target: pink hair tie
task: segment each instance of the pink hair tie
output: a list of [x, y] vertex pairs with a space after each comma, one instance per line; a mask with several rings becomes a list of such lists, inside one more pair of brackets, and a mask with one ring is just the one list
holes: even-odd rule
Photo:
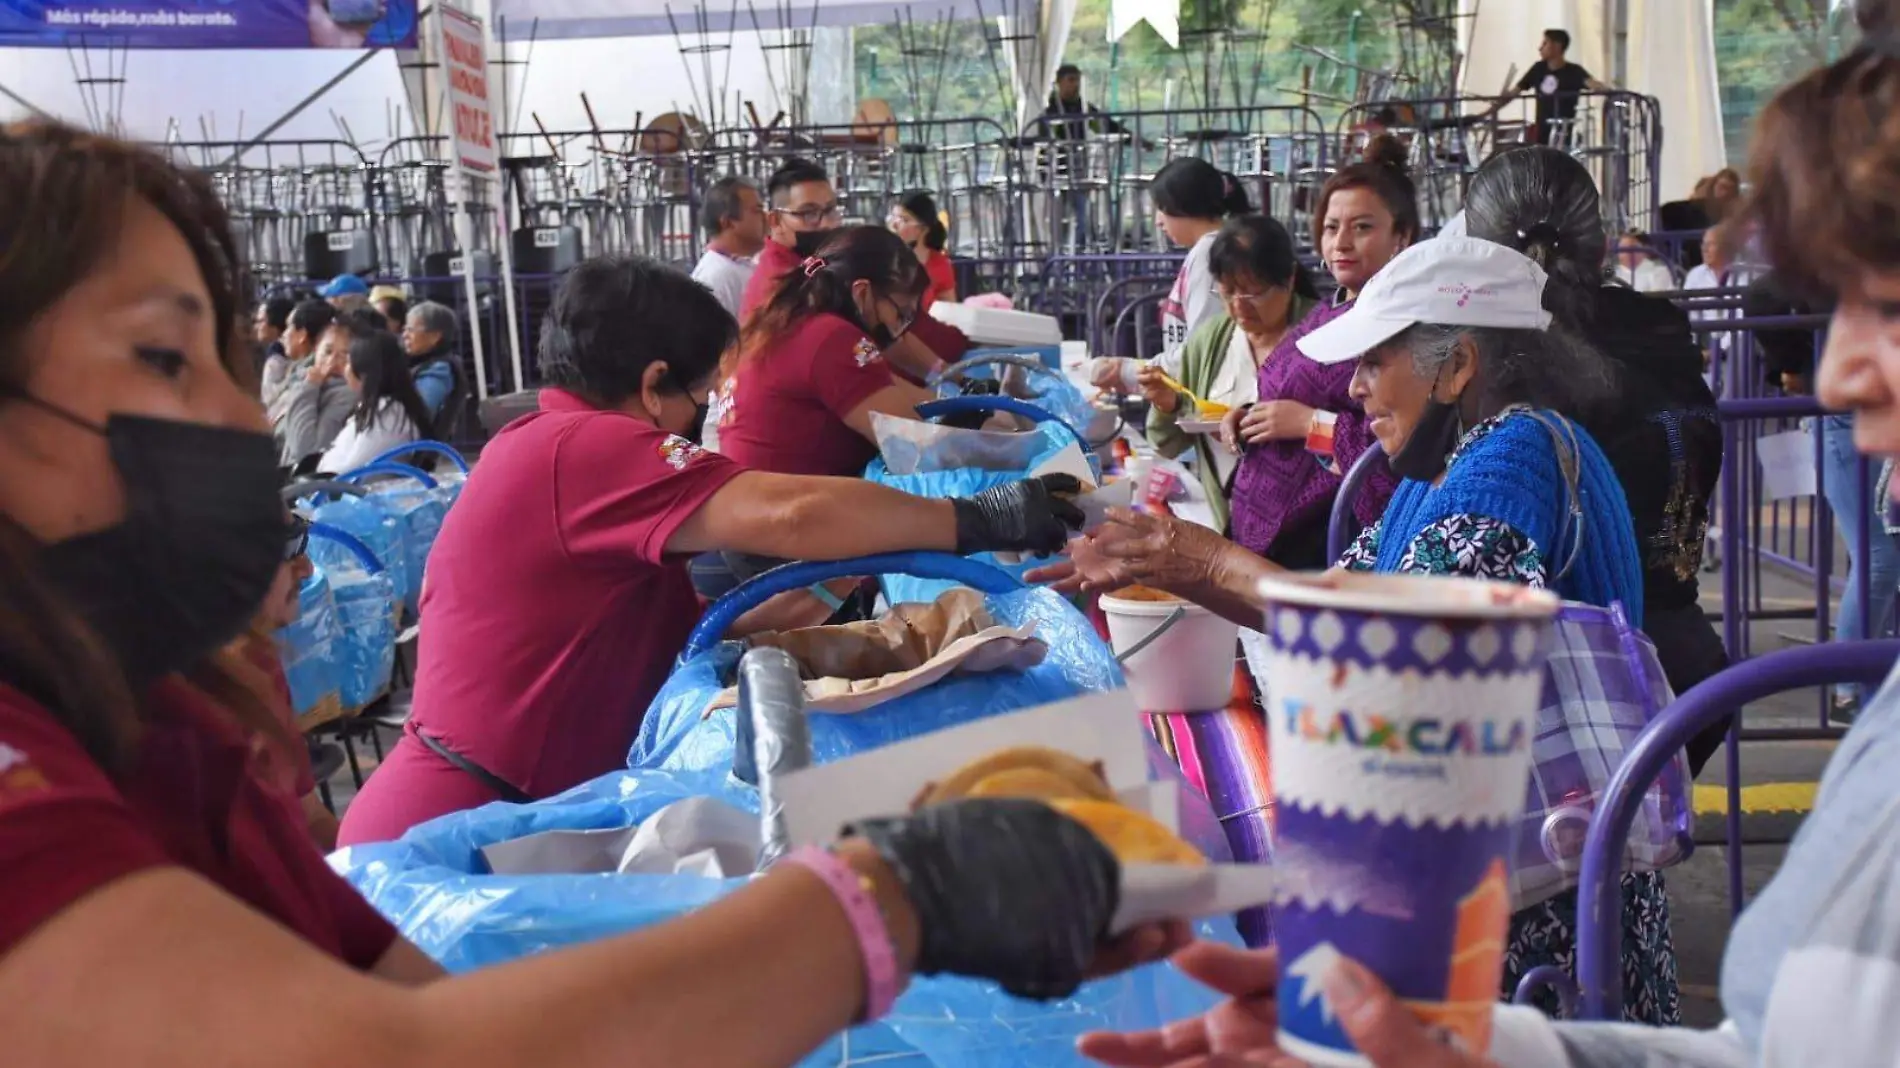
[[814, 255], [805, 259], [801, 264], [805, 278], [809, 279], [828, 265], [821, 257]]

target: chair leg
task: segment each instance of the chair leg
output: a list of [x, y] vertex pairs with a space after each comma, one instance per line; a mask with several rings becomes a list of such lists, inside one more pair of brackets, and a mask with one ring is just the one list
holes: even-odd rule
[[344, 749], [356, 790], [362, 790], [364, 779], [360, 769], [358, 755], [354, 746], [349, 728], [346, 724], [337, 734]]
[[377, 724], [370, 722], [368, 726], [368, 734], [379, 764], [385, 759], [384, 747], [380, 738], [380, 730]]
[[322, 803], [332, 816], [337, 815], [330, 785], [327, 779], [317, 783], [317, 791]]

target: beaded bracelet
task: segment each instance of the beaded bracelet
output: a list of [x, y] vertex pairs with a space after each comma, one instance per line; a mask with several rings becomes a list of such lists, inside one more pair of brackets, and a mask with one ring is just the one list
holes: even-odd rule
[[889, 1012], [900, 990], [901, 982], [896, 951], [886, 919], [876, 900], [874, 882], [829, 851], [807, 846], [786, 855], [780, 862], [799, 866], [819, 877], [833, 893], [851, 925], [861, 953], [867, 988], [865, 1008], [861, 1023], [879, 1019]]

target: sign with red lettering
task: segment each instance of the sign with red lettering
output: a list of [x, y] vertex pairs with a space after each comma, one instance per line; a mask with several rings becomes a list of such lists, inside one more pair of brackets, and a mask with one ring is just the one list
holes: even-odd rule
[[453, 147], [460, 166], [468, 171], [483, 175], [493, 175], [498, 169], [499, 153], [490, 104], [490, 94], [483, 29], [479, 19], [437, 3], [435, 13], [440, 31], [441, 51], [440, 64], [448, 80], [447, 99], [451, 110]]

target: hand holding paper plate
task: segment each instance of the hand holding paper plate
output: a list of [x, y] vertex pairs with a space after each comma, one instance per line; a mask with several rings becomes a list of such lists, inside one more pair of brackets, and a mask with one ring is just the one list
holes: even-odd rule
[[1088, 696], [964, 725], [832, 763], [793, 772], [778, 781], [793, 844], [822, 844], [853, 822], [901, 814], [961, 797], [1026, 797], [1048, 803], [1093, 833], [1121, 863], [1118, 906], [1105, 934], [1116, 935], [1157, 919], [1190, 919], [1229, 913], [1268, 902], [1274, 889], [1274, 871], [1257, 865], [1211, 864], [1179, 836], [1179, 799], [1174, 782], [1148, 782], [1141, 716], [1126, 690]]

